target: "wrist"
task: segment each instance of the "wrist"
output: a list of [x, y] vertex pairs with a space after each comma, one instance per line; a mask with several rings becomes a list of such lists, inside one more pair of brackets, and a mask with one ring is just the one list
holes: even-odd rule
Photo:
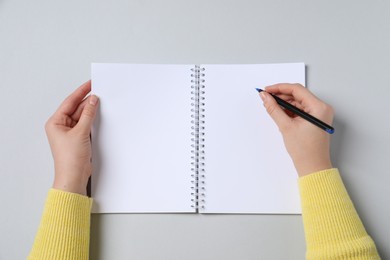
[[92, 166], [90, 162], [86, 163], [71, 163], [64, 161], [57, 160], [55, 163], [55, 176], [53, 184], [53, 188], [68, 192], [77, 193], [82, 195], [86, 195], [86, 188], [90, 176], [92, 171]]
[[63, 191], [68, 192], [74, 193], [86, 196], [86, 185], [88, 184], [80, 183], [81, 182], [67, 180], [55, 178], [52, 188]]
[[301, 177], [320, 171], [333, 168], [333, 166], [330, 159], [326, 158], [326, 159], [321, 158], [319, 159], [310, 159], [302, 161], [294, 161], [294, 164], [297, 171], [299, 177]]
[[77, 194], [86, 195], [86, 189], [88, 181], [90, 175], [88, 174], [71, 174], [75, 172], [72, 172], [56, 171], [54, 180], [53, 184], [53, 188], [56, 189], [68, 192], [77, 193]]

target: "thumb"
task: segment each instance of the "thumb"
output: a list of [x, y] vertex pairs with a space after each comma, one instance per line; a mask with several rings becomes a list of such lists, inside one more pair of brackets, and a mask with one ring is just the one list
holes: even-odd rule
[[273, 120], [277, 125], [279, 129], [284, 129], [285, 127], [291, 120], [290, 118], [277, 103], [275, 99], [272, 96], [272, 95], [264, 91], [262, 91], [261, 93], [260, 91], [260, 96], [263, 101], [264, 107], [265, 107], [267, 112], [271, 117]]
[[76, 127], [82, 132], [86, 134], [89, 134], [91, 130], [92, 124], [94, 120], [96, 114], [98, 102], [99, 100], [97, 96], [95, 95], [91, 95], [88, 99], [86, 104], [81, 114], [78, 122]]

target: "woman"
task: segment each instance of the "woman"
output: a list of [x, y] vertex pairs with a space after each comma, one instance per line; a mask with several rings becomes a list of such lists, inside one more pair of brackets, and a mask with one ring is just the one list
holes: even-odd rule
[[[380, 259], [373, 241], [364, 228], [343, 184], [337, 169], [333, 168], [330, 158], [330, 138], [329, 134], [301, 118], [282, 109], [270, 94], [274, 94], [327, 123], [331, 125], [333, 118], [333, 111], [331, 107], [320, 100], [305, 88], [297, 84], [277, 84], [266, 88], [260, 95], [269, 114], [278, 126], [283, 137], [286, 148], [293, 161], [299, 177], [302, 211], [307, 247], [307, 259]], [[98, 98], [93, 95], [86, 97], [92, 88], [89, 80], [66, 99], [45, 125], [55, 164], [55, 177], [52, 189], [49, 192], [40, 226], [29, 259], [89, 259], [90, 216], [92, 200], [86, 196], [86, 187], [92, 171], [91, 155], [90, 131], [98, 106]]]

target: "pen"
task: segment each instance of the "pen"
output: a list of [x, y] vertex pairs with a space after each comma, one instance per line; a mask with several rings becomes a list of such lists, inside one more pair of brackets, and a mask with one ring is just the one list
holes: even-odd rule
[[[332, 126], [330, 126], [322, 121], [301, 110], [287, 102], [280, 98], [275, 95], [271, 94], [272, 96], [280, 106], [292, 112], [311, 123], [324, 130], [330, 134], [333, 134], [335, 130]], [[256, 88], [256, 89], [259, 93], [263, 91], [262, 89]]]

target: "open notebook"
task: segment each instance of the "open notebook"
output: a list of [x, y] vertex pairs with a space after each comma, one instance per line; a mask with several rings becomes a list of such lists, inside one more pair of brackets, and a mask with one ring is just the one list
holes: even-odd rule
[[305, 84], [305, 65], [301, 63], [252, 65], [179, 65], [145, 64], [109, 64], [97, 63], [92, 65], [92, 92], [100, 97], [100, 107], [92, 132], [94, 172], [92, 178], [93, 213], [197, 212], [204, 213], [270, 213], [283, 214], [300, 213], [300, 208], [297, 178], [292, 162], [285, 150], [281, 136], [276, 126], [266, 112], [255, 88], [260, 88], [274, 83], [289, 82]]

